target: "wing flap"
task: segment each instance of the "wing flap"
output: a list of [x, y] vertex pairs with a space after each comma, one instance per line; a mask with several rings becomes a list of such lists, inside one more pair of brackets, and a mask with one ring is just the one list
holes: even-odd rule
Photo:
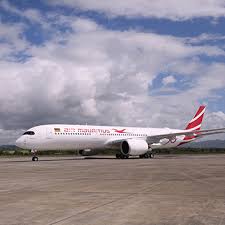
[[[221, 129], [217, 129], [199, 130], [195, 130], [191, 131], [185, 130], [182, 132], [170, 133], [166, 133], [164, 134], [147, 136], [146, 139], [147, 143], [150, 144], [156, 144], [160, 142], [163, 139], [173, 140], [174, 139], [178, 136], [183, 136], [193, 138], [199, 138], [203, 136], [217, 134], [225, 133], [225, 128], [219, 128]], [[114, 149], [112, 148], [118, 149], [120, 146], [121, 142], [122, 142], [129, 139], [133, 139], [133, 137], [129, 137], [131, 138], [122, 139], [124, 138], [113, 140], [108, 141], [105, 143], [105, 147]], [[144, 138], [139, 138], [142, 139]], [[139, 139], [138, 137], [137, 139]]]

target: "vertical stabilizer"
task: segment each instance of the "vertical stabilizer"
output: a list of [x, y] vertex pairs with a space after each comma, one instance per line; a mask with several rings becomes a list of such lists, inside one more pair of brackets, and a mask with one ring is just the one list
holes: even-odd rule
[[[185, 129], [186, 130], [191, 131], [195, 131], [196, 129], [196, 131], [201, 129], [201, 126], [203, 119], [206, 107], [204, 106], [200, 106], [197, 112], [192, 120], [190, 121]], [[196, 139], [197, 138], [194, 135], [192, 136], [187, 135], [189, 136], [185, 136], [183, 140], [178, 146], [179, 146], [192, 141]]]
[[195, 130], [200, 130], [201, 128], [201, 126], [203, 119], [206, 107], [204, 106], [200, 106], [197, 112], [194, 117], [188, 124], [186, 128], [186, 130], [192, 131]]

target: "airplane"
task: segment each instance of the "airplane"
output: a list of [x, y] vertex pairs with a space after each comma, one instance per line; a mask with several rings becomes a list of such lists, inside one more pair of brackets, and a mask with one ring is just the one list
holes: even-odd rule
[[200, 130], [206, 107], [201, 105], [194, 117], [188, 124], [184, 130], [165, 128], [149, 128], [127, 127], [101, 126], [79, 125], [53, 124], [36, 126], [28, 130], [20, 137], [16, 141], [16, 146], [25, 149], [30, 149], [33, 154], [32, 161], [38, 161], [37, 152], [44, 150], [77, 150], [82, 156], [96, 154], [97, 150], [104, 149], [110, 149], [115, 150], [115, 154], [116, 158], [123, 159], [129, 158], [129, 156], [138, 156], [141, 158], [153, 158], [153, 150], [159, 148], [170, 148], [179, 146], [190, 142], [207, 135], [225, 133], [225, 128], [216, 129]]

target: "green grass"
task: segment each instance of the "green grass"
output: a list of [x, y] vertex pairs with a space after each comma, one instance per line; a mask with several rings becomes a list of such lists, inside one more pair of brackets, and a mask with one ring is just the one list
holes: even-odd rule
[[[208, 154], [225, 153], [225, 147], [224, 149], [218, 148], [205, 148], [207, 149], [199, 148], [173, 148], [169, 149], [158, 149], [153, 151], [157, 154]], [[29, 150], [25, 150], [17, 148], [13, 149], [7, 149], [3, 148], [5, 149], [0, 149], [0, 156], [30, 156], [31, 154]], [[58, 150], [54, 151], [52, 150], [50, 151], [42, 151], [38, 152], [38, 155], [53, 156], [76, 155], [78, 155], [78, 152], [74, 150], [62, 151]], [[111, 150], [99, 150], [98, 153], [100, 155], [115, 155], [115, 151]]]

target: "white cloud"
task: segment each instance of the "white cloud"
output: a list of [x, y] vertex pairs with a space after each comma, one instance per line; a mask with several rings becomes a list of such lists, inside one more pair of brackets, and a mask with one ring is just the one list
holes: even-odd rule
[[[225, 116], [224, 112], [220, 111], [215, 111], [217, 112], [208, 112], [205, 117], [205, 121], [207, 122], [206, 127], [211, 129], [215, 128], [215, 129], [219, 127], [225, 127]], [[212, 140], [216, 139], [214, 138], [216, 137], [218, 139], [223, 139], [224, 141], [224, 137], [225, 135], [223, 134], [219, 134], [221, 135], [214, 135], [206, 137], [205, 139]]]
[[16, 7], [8, 2], [7, 0], [2, 0], [0, 3], [0, 7], [1, 7], [7, 11], [11, 12], [12, 13], [16, 14], [29, 20], [34, 22], [43, 23], [43, 19], [39, 11], [34, 9], [21, 10]]
[[14, 144], [14, 141], [12, 140], [16, 140], [18, 137], [19, 136], [25, 131], [23, 130], [6, 130], [0, 129], [0, 144]]
[[11, 59], [13, 54], [17, 53], [17, 52], [26, 50], [29, 46], [29, 45], [26, 41], [22, 36], [22, 34], [24, 30], [24, 26], [21, 24], [3, 24], [0, 20], [0, 60], [3, 58], [8, 58], [9, 60]]
[[[192, 59], [202, 55], [224, 55], [224, 51], [217, 47], [207, 46], [192, 46], [184, 39], [150, 33], [144, 33], [136, 31], [113, 31], [107, 30], [90, 20], [72, 17], [70, 23], [74, 33], [64, 35], [65, 43], [60, 45], [61, 37], [57, 36], [52, 40], [47, 42], [41, 46], [32, 46], [26, 51], [33, 56], [22, 63], [4, 60], [0, 61], [1, 74], [0, 81], [0, 128], [8, 130], [23, 130], [38, 124], [55, 123], [103, 124], [107, 125], [147, 126], [180, 128], [184, 127], [198, 106], [202, 98], [210, 98], [214, 91], [225, 87], [224, 75], [225, 71], [225, 65], [221, 63], [207, 65], [200, 61]], [[152, 87], [152, 81], [162, 72], [169, 70], [171, 74], [179, 69], [182, 76], [189, 76], [189, 73], [182, 73], [182, 65], [187, 65], [187, 69], [196, 76], [196, 81], [191, 88], [170, 96], [150, 96], [149, 91]], [[165, 83], [175, 82], [171, 76]], [[222, 123], [218, 122], [215, 126], [219, 127]]]
[[57, 32], [55, 28], [53, 28], [53, 25], [59, 24], [62, 23], [62, 24], [66, 22], [67, 21], [63, 21], [63, 16], [56, 14], [52, 12], [44, 13], [41, 11], [37, 9], [32, 8], [24, 9], [17, 8], [14, 4], [12, 4], [7, 0], [3, 0], [1, 1], [0, 2], [0, 7], [6, 11], [16, 15], [28, 21], [34, 25], [35, 27], [37, 23], [38, 24], [41, 25], [44, 30], [49, 34], [49, 33], [54, 32], [55, 35], [57, 35]]
[[98, 112], [97, 110], [96, 103], [95, 99], [91, 98], [93, 99], [88, 99], [82, 102], [81, 107], [82, 111], [81, 113], [86, 116], [98, 116]]
[[203, 33], [196, 37], [186, 38], [189, 43], [196, 44], [202, 43], [204, 41], [212, 41], [214, 42], [220, 40], [225, 40], [225, 36], [217, 34], [213, 34]]
[[168, 85], [171, 84], [176, 83], [176, 80], [174, 76], [170, 75], [171, 76], [164, 77], [162, 81], [162, 82], [164, 85]]
[[173, 20], [184, 20], [199, 17], [212, 17], [216, 18], [225, 16], [225, 5], [223, 0], [191, 0], [187, 1], [175, 0], [150, 0], [132, 0], [126, 1], [114, 0], [114, 1], [96, 0], [47, 0], [52, 4], [66, 5], [70, 7], [80, 8], [82, 10], [91, 10], [105, 13], [106, 15], [115, 16], [138, 17], [146, 17], [165, 18]]
[[210, 125], [210, 127], [215, 128], [217, 128], [218, 124], [221, 124], [221, 126], [225, 127], [225, 116], [224, 112], [220, 111], [216, 111], [218, 112], [213, 112], [207, 115], [207, 120]]
[[71, 25], [75, 32], [88, 32], [97, 31], [95, 30], [100, 29], [100, 26], [99, 26], [94, 22], [90, 20], [86, 19], [76, 18], [72, 23]]

